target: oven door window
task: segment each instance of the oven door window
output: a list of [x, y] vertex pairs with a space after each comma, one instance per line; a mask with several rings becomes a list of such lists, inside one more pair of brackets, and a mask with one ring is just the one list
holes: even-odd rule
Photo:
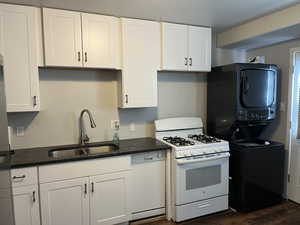
[[186, 172], [186, 190], [190, 190], [207, 187], [209, 186], [216, 185], [221, 183], [221, 165], [213, 165], [215, 166], [211, 166], [198, 168], [187, 169]]

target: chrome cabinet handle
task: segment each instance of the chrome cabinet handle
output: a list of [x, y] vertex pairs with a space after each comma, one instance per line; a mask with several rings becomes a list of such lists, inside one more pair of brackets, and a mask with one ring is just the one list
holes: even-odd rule
[[37, 96], [33, 96], [33, 106], [37, 106]]
[[192, 66], [192, 58], [189, 58], [190, 61], [189, 66]]
[[92, 189], [91, 190], [93, 194], [94, 192], [94, 182], [92, 182], [91, 185], [92, 185]]
[[126, 93], [125, 98], [125, 103], [128, 104], [128, 95]]
[[144, 160], [153, 160], [153, 157], [144, 157]]
[[23, 175], [19, 176], [13, 176], [13, 179], [22, 179], [26, 178], [26, 175]]
[[85, 61], [86, 63], [88, 59], [87, 58], [87, 52], [85, 52]]
[[87, 192], [87, 184], [84, 184], [84, 193], [86, 196]]
[[36, 193], [37, 192], [33, 191], [33, 195], [32, 197], [34, 204], [36, 201]]
[[188, 59], [189, 58], [185, 57], [185, 64], [183, 65], [187, 66], [188, 64]]
[[80, 63], [81, 59], [81, 52], [79, 50], [77, 54], [78, 54], [78, 60]]

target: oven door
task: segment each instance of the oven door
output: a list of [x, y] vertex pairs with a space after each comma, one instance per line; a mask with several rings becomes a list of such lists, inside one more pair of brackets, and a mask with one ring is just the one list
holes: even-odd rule
[[229, 153], [222, 153], [224, 155], [213, 158], [196, 159], [184, 160], [176, 160], [175, 168], [176, 168], [175, 174], [176, 180], [175, 186], [176, 198], [176, 205], [180, 205], [211, 198], [228, 194], [229, 161]]

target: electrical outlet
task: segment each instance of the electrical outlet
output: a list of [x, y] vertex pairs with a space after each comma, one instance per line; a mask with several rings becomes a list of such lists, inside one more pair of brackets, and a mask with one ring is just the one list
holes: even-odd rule
[[17, 127], [16, 130], [16, 136], [20, 137], [25, 135], [24, 127]]
[[114, 129], [118, 129], [120, 126], [119, 120], [111, 120], [111, 128]]
[[135, 131], [136, 127], [135, 129], [135, 124], [134, 123], [130, 123], [129, 129], [131, 130], [129, 131]]

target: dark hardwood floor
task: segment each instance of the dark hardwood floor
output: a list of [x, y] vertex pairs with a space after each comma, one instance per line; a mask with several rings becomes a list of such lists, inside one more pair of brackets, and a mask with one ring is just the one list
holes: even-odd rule
[[[187, 221], [180, 223], [176, 223], [179, 225], [300, 225], [300, 205], [285, 200], [282, 204], [268, 208], [248, 213], [242, 213], [230, 211], [227, 211], [207, 216], [202, 217], [192, 220]], [[174, 225], [175, 223], [164, 220], [155, 221], [140, 223], [138, 224], [149, 225]]]

